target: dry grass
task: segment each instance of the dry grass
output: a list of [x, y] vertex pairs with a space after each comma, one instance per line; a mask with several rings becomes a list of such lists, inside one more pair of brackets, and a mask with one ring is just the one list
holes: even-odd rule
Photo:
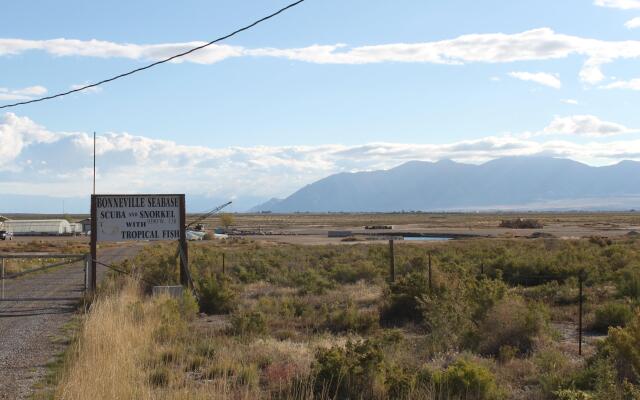
[[[145, 371], [141, 366], [149, 353], [156, 349], [151, 348], [153, 330], [161, 323], [159, 316], [153, 312], [154, 302], [141, 303], [137, 286], [131, 282], [117, 295], [110, 295], [96, 301], [87, 315], [78, 340], [74, 345], [71, 355], [73, 359], [56, 392], [55, 398], [66, 399], [148, 399], [153, 398]], [[134, 303], [141, 307], [141, 314], [134, 316], [131, 312]]]
[[[170, 312], [177, 302], [166, 298], [144, 298], [136, 282], [129, 280], [121, 291], [112, 293], [97, 300], [87, 314], [77, 339], [69, 352], [54, 395], [56, 399], [82, 400], [121, 399], [239, 399], [269, 398], [271, 394], [285, 389], [294, 398], [307, 398], [305, 389], [289, 388], [292, 378], [309, 375], [314, 350], [307, 344], [263, 338], [240, 341], [221, 332], [204, 328], [200, 321], [191, 324], [191, 329], [186, 329], [189, 318]], [[260, 387], [261, 376], [269, 382]], [[258, 366], [264, 366], [259, 374]]]

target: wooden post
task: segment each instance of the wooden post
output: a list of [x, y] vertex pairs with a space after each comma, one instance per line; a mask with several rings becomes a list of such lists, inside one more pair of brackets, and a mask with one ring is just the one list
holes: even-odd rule
[[85, 254], [84, 261], [84, 292], [87, 293], [89, 288], [89, 276], [90, 260], [90, 256], [89, 254]]
[[188, 268], [188, 245], [186, 237], [186, 219], [185, 194], [180, 195], [180, 219], [179, 223], [180, 229], [180, 234], [179, 245], [181, 250], [180, 263], [180, 284], [185, 287], [189, 287]]
[[4, 299], [5, 295], [5, 259], [3, 258], [1, 258], [2, 262], [1, 270], [2, 286], [2, 299]]
[[581, 271], [579, 275], [579, 311], [578, 334], [578, 354], [582, 356], [582, 340], [583, 320], [582, 322], [583, 316], [583, 272]]
[[428, 255], [428, 277], [429, 293], [432, 293], [432, 263], [431, 252], [429, 252]]
[[90, 250], [91, 264], [90, 268], [89, 287], [89, 292], [94, 293], [96, 289], [97, 285], [96, 263], [97, 259], [97, 211], [96, 199], [95, 194], [91, 196], [91, 231]]
[[394, 240], [392, 239], [390, 240], [389, 241], [389, 247], [390, 267], [390, 280], [391, 282], [395, 282], [395, 265], [394, 244]]
[[224, 276], [225, 272], [225, 253], [222, 253], [222, 273]]

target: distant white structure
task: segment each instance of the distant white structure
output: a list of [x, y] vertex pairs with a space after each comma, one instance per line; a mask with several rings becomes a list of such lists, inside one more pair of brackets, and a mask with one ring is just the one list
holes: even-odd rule
[[14, 234], [14, 236], [59, 235], [65, 235], [78, 234], [82, 233], [82, 225], [74, 223], [70, 224], [67, 220], [61, 219], [51, 219], [49, 220], [8, 220], [4, 222], [3, 229]]

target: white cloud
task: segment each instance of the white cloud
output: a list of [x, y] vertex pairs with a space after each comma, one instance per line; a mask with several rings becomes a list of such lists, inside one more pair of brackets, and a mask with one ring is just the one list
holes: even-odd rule
[[640, 17], [637, 17], [630, 20], [625, 23], [625, 27], [629, 29], [635, 29], [640, 27]]
[[[470, 63], [506, 63], [537, 60], [562, 59], [574, 55], [586, 56], [585, 64], [579, 75], [583, 81], [593, 84], [602, 81], [605, 77], [601, 69], [602, 65], [621, 59], [640, 58], [640, 41], [606, 41], [556, 33], [551, 28], [540, 28], [513, 34], [497, 33], [469, 34], [446, 40], [416, 43], [397, 43], [351, 47], [344, 44], [314, 45], [301, 48], [280, 49], [276, 48], [250, 48], [226, 45], [214, 45], [175, 61], [210, 64], [234, 57], [273, 57], [319, 64], [363, 64], [389, 62], [410, 63], [427, 63], [460, 65]], [[55, 56], [116, 57], [138, 60], [157, 60], [199, 45], [204, 42], [175, 43], [144, 45], [93, 40], [85, 41], [64, 38], [47, 40], [0, 39], [0, 56], [18, 54], [28, 51], [44, 51]]]
[[634, 9], [640, 9], [640, 0], [595, 0], [594, 3], [595, 5], [603, 7], [614, 8], [625, 10]]
[[541, 72], [537, 73], [525, 72], [510, 72], [509, 74], [511, 77], [525, 81], [529, 81], [537, 83], [552, 88], [559, 89], [563, 86], [561, 82], [557, 75], [553, 74], [545, 73]]
[[[269, 146], [213, 148], [201, 146], [184, 146], [171, 141], [160, 140], [123, 133], [111, 133], [98, 137], [98, 174], [101, 191], [126, 193], [152, 191], [183, 192], [199, 195], [214, 195], [218, 197], [263, 197], [284, 196], [316, 180], [337, 172], [389, 168], [410, 160], [434, 161], [444, 159], [476, 163], [499, 157], [541, 154], [569, 158], [597, 164], [604, 164], [623, 159], [640, 159], [640, 140], [576, 143], [569, 140], [537, 140], [545, 136], [494, 136], [442, 144], [372, 143], [350, 146], [335, 144], [312, 146]], [[86, 132], [51, 132], [28, 118], [6, 113], [0, 123], [0, 193], [60, 196], [79, 196], [88, 193], [91, 187], [92, 137]], [[591, 136], [605, 136], [636, 131], [619, 124], [604, 121], [592, 116], [573, 116], [554, 119], [542, 134], [563, 134], [568, 138], [576, 135]]]
[[622, 81], [624, 80], [614, 82], [607, 85], [601, 86], [601, 88], [606, 89], [621, 89], [636, 90], [640, 90], [640, 78], [637, 78], [626, 81]]
[[550, 135], [569, 135], [580, 136], [601, 137], [618, 135], [637, 132], [637, 129], [633, 129], [617, 123], [604, 121], [597, 117], [592, 115], [575, 115], [566, 117], [555, 117], [553, 121], [545, 128], [537, 134]]
[[47, 89], [42, 86], [32, 86], [19, 89], [14, 89], [0, 88], [0, 100], [10, 101], [14, 101], [27, 100], [31, 99], [35, 96], [40, 96], [47, 93]]
[[577, 105], [580, 103], [576, 100], [574, 99], [562, 99], [561, 102], [566, 104], [573, 105]]

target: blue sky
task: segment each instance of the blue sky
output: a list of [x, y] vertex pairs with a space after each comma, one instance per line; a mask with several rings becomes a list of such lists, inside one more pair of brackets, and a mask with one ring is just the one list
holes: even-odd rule
[[[391, 167], [411, 159], [435, 161], [446, 157], [465, 162], [482, 162], [495, 157], [544, 153], [599, 165], [640, 158], [638, 98], [640, 42], [640, 0], [486, 1], [411, 1], [309, 0], [284, 14], [181, 63], [168, 64], [107, 85], [100, 90], [0, 112], [0, 192], [18, 195], [84, 197], [90, 188], [87, 135], [95, 129], [102, 138], [99, 144], [99, 174], [103, 192], [177, 191], [205, 197], [261, 199], [286, 196], [299, 187], [331, 173]], [[287, 4], [283, 1], [190, 1], [158, 3], [144, 0], [102, 2], [29, 0], [4, 4], [0, 20], [0, 105], [53, 93], [117, 74], [230, 32]], [[0, 209], [14, 206], [0, 203]]]

